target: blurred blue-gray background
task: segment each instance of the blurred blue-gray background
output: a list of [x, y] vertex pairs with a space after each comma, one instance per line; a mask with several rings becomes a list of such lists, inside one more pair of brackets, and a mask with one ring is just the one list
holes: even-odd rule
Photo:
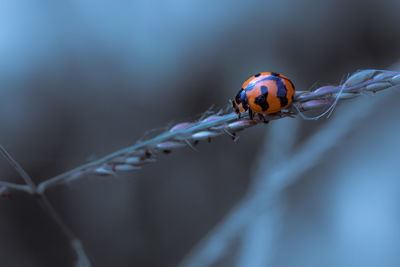
[[[151, 129], [161, 131], [174, 123], [196, 119], [211, 106], [224, 107], [248, 77], [261, 71], [273, 71], [289, 76], [300, 91], [326, 84], [338, 83], [350, 73], [365, 68], [385, 69], [394, 67], [400, 58], [400, 2], [395, 0], [263, 1], [100, 1], [0, 0], [0, 141], [33, 178], [38, 182], [134, 143]], [[246, 130], [236, 144], [227, 137], [221, 137], [208, 144], [200, 144], [198, 153], [185, 149], [164, 157], [137, 173], [108, 178], [91, 176], [49, 190], [48, 196], [65, 221], [81, 239], [94, 266], [176, 266], [214, 226], [225, 220], [231, 209], [242, 202], [250, 185], [263, 173], [268, 174], [268, 167], [274, 160], [282, 164], [286, 156], [279, 156], [279, 144], [266, 155], [265, 141], [290, 133], [294, 148], [288, 150], [292, 154], [311, 136], [331, 121], [306, 122], [299, 119], [276, 122]], [[260, 214], [260, 224], [245, 226], [232, 239], [232, 244], [220, 255], [215, 251], [212, 266], [398, 266], [400, 261], [400, 222], [398, 154], [400, 128], [398, 124], [399, 91], [382, 92], [382, 100], [370, 108], [367, 119], [354, 121], [353, 128], [307, 171], [280, 193], [278, 204]], [[29, 195], [16, 193], [9, 199], [0, 199], [0, 266], [72, 266], [76, 259], [63, 235]], [[0, 179], [22, 183], [14, 170], [0, 160]], [[350, 113], [363, 113], [367, 110], [347, 107]], [[338, 110], [357, 102], [340, 103]], [[338, 112], [337, 117], [347, 115]]]

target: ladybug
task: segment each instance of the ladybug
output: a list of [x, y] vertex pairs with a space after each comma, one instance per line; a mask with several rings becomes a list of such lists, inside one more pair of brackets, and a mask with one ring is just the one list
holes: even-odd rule
[[253, 119], [254, 113], [261, 114], [260, 118], [264, 114], [269, 114], [278, 112], [290, 106], [293, 101], [293, 98], [295, 94], [295, 88], [290, 79], [283, 75], [272, 72], [261, 72], [251, 77], [243, 83], [242, 87], [232, 102], [233, 109], [237, 114], [240, 119], [240, 113], [248, 111], [250, 119]]

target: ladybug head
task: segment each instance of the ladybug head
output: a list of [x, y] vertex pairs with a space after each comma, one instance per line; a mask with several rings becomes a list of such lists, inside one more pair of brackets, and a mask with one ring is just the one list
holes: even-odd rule
[[240, 113], [247, 111], [249, 107], [247, 98], [246, 93], [244, 89], [241, 89], [236, 96], [234, 100], [232, 100], [232, 105], [235, 113], [239, 114]]

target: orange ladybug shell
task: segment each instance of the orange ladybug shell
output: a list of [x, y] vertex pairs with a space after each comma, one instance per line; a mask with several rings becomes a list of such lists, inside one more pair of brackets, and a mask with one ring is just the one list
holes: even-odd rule
[[295, 92], [295, 88], [293, 84], [286, 76], [271, 72], [261, 72], [251, 77], [243, 83], [242, 88], [246, 94], [249, 107], [252, 111], [260, 113], [274, 113], [286, 108], [292, 103]]

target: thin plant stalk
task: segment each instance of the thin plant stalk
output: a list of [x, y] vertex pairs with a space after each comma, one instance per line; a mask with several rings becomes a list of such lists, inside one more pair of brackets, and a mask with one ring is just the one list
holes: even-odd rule
[[77, 238], [73, 232], [63, 220], [51, 204], [46, 196], [43, 191], [39, 191], [38, 188], [32, 179], [22, 167], [8, 152], [1, 144], [0, 147], [0, 153], [18, 173], [22, 177], [26, 184], [29, 188], [29, 192], [36, 198], [42, 208], [48, 215], [56, 223], [67, 238], [70, 244], [76, 255], [77, 259], [77, 263], [79, 263], [79, 267], [90, 267], [91, 265], [89, 260], [84, 250], [80, 240]]

